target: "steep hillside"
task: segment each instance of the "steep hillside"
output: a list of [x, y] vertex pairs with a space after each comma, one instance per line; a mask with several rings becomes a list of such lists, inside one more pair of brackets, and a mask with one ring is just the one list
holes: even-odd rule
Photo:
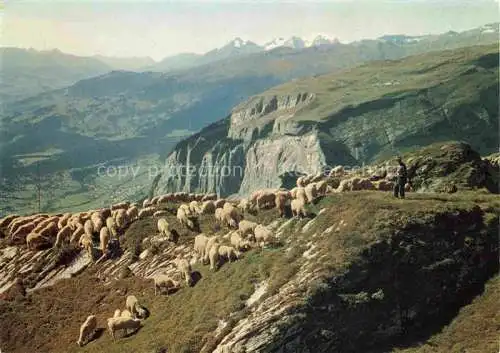
[[[414, 56], [399, 60], [368, 63], [350, 70], [289, 82], [252, 97], [234, 108], [228, 118], [179, 143], [167, 159], [168, 168], [159, 183], [160, 190], [176, 190], [214, 192], [224, 195], [236, 193], [247, 194], [250, 190], [263, 187], [278, 187], [281, 183], [280, 176], [286, 173], [316, 173], [339, 164], [353, 167], [375, 162], [378, 158], [394, 156], [434, 142], [462, 139], [482, 154], [496, 152], [499, 144], [497, 129], [499, 123], [498, 88], [498, 45], [479, 46]], [[195, 168], [195, 173], [179, 175], [181, 166]]]
[[[148, 217], [133, 222], [119, 238], [124, 254], [89, 266], [87, 253], [50, 249], [29, 252], [24, 245], [7, 245], [6, 239], [1, 240], [0, 297], [0, 322], [7, 323], [0, 331], [1, 348], [9, 352], [66, 353], [73, 352], [170, 353], [221, 352], [385, 352], [412, 347], [436, 334], [466, 305], [483, 292], [485, 283], [498, 271], [498, 228], [499, 200], [491, 195], [463, 192], [452, 195], [412, 194], [405, 200], [393, 199], [389, 193], [370, 191], [331, 194], [310, 205], [311, 217], [302, 219], [280, 219], [276, 210], [261, 210], [254, 214], [245, 213], [245, 218], [270, 226], [276, 238], [275, 244], [245, 252], [238, 261], [223, 263], [216, 272], [194, 260], [193, 239], [197, 233], [180, 225], [174, 215], [178, 204], [166, 203], [158, 207], [167, 210], [166, 219], [179, 234], [178, 242], [152, 245], [156, 232], [156, 218]], [[114, 344], [106, 329], [106, 320], [117, 308], [124, 309], [126, 295], [136, 295], [150, 313], [138, 332], [119, 338]], [[154, 296], [151, 274], [163, 270], [177, 277], [172, 261], [178, 255], [193, 260], [194, 286], [182, 288], [169, 295]], [[462, 332], [465, 309], [459, 314], [457, 330], [446, 329], [446, 334], [451, 333], [455, 344], [464, 347], [490, 347], [481, 338], [491, 339], [496, 329], [492, 321], [484, 325], [485, 333]], [[93, 342], [80, 349], [75, 343], [81, 322], [91, 313], [98, 316], [98, 329]], [[213, 214], [199, 217], [200, 230], [206, 234], [226, 235], [229, 230], [216, 226]], [[474, 304], [492, 300], [489, 286], [482, 299], [477, 299]], [[443, 344], [440, 339], [428, 341]]]

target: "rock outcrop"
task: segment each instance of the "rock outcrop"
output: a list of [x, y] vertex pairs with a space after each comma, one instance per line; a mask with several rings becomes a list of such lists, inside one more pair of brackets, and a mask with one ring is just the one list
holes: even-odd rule
[[[223, 197], [236, 193], [243, 195], [258, 187], [281, 187], [281, 176], [285, 174], [312, 174], [339, 165], [360, 166], [438, 142], [453, 140], [465, 141], [478, 152], [487, 154], [496, 151], [498, 144], [498, 48], [478, 47], [473, 55], [469, 49], [421, 56], [388, 63], [382, 67], [378, 64], [368, 64], [350, 71], [291, 82], [254, 97], [234, 108], [229, 117], [178, 144], [166, 160], [170, 170], [159, 183], [160, 191], [184, 190], [194, 192], [216, 192]], [[193, 169], [192, 175], [182, 175], [176, 171], [188, 167]], [[476, 186], [485, 184], [471, 176], [469, 185]], [[418, 63], [422, 69], [407, 71]], [[218, 171], [211, 175], [203, 171], [207, 169]], [[472, 162], [467, 158], [461, 158], [464, 163]], [[485, 174], [479, 170], [479, 180]], [[474, 162], [475, 169], [483, 168]]]

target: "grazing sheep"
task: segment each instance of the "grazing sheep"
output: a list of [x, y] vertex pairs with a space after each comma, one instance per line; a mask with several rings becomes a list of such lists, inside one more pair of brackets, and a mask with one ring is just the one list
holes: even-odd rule
[[203, 263], [205, 256], [205, 251], [207, 244], [209, 238], [202, 233], [201, 233], [197, 235], [196, 234], [194, 241], [194, 250], [201, 260]]
[[216, 209], [214, 213], [214, 214], [216, 221], [217, 221], [222, 224], [223, 220], [223, 216], [222, 218], [223, 213], [223, 209], [221, 208], [216, 208]]
[[141, 209], [138, 214], [138, 219], [143, 219], [145, 218], [150, 217], [158, 210], [154, 207], [147, 207], [142, 209]]
[[29, 223], [33, 221], [39, 217], [36, 216], [31, 216], [27, 217], [21, 217], [15, 220], [9, 225], [8, 232], [10, 234], [14, 234], [21, 226]]
[[185, 259], [179, 257], [174, 260], [174, 263], [180, 272], [181, 276], [182, 277], [180, 278], [185, 280], [187, 286], [191, 286], [193, 281], [192, 278], [192, 269], [190, 263]]
[[133, 315], [135, 318], [140, 317], [144, 317], [145, 315], [145, 310], [142, 308], [137, 299], [134, 295], [128, 295], [126, 299], [126, 309], [130, 311]]
[[275, 194], [273, 191], [269, 190], [261, 190], [261, 191], [257, 198], [256, 202], [258, 209], [273, 208], [275, 207]]
[[166, 288], [167, 295], [167, 297], [170, 290], [180, 288], [180, 282], [173, 279], [169, 276], [164, 274], [158, 274], [154, 276], [153, 275], [155, 295], [156, 296], [159, 290], [161, 294], [161, 288]]
[[70, 238], [70, 244], [74, 244], [76, 241], [80, 239], [83, 234], [85, 234], [84, 228], [83, 225], [79, 224], [78, 225], [74, 231], [73, 232]]
[[327, 193], [328, 185], [327, 181], [326, 180], [322, 180], [316, 183], [317, 194], [323, 196]]
[[63, 229], [67, 224], [69, 219], [70, 219], [71, 215], [71, 213], [65, 213], [59, 220], [57, 225], [59, 230]]
[[126, 201], [127, 202], [122, 202], [115, 204], [111, 206], [111, 210], [126, 209], [130, 206], [130, 202]]
[[157, 228], [161, 236], [167, 237], [169, 239], [171, 238], [172, 234], [169, 228], [169, 224], [165, 218], [160, 218], [157, 222]]
[[316, 183], [322, 181], [324, 178], [324, 174], [320, 172], [315, 175], [310, 179], [310, 183]]
[[225, 199], [217, 199], [214, 203], [216, 208], [221, 208], [225, 205], [226, 201]]
[[275, 199], [275, 203], [276, 207], [279, 211], [280, 218], [281, 217], [285, 216], [286, 205], [287, 201], [291, 198], [291, 194], [288, 192], [278, 191], [276, 194]]
[[119, 330], [124, 330], [126, 335], [128, 333], [127, 331], [131, 329], [135, 331], [139, 329], [141, 325], [141, 321], [137, 319], [125, 317], [120, 317], [116, 318], [109, 318], [107, 322], [108, 329], [114, 341], [115, 339], [115, 332]]
[[88, 316], [84, 323], [81, 325], [80, 330], [79, 338], [77, 342], [77, 345], [81, 347], [84, 345], [84, 342], [88, 342], [87, 340], [91, 338], [96, 329], [97, 325], [97, 319], [95, 315], [92, 315]]
[[92, 237], [85, 233], [85, 234], [82, 235], [79, 240], [79, 245], [80, 247], [85, 249], [91, 258], [92, 258], [92, 250], [93, 246]]
[[214, 202], [211, 200], [205, 200], [207, 201], [203, 201], [202, 205], [201, 205], [199, 214], [214, 214], [214, 213], [216, 209]]
[[231, 245], [237, 249], [237, 250], [242, 251], [248, 250], [250, 247], [250, 242], [247, 240], [242, 238], [238, 232], [232, 232], [230, 236], [230, 241]]
[[261, 243], [262, 246], [267, 243], [268, 243], [272, 240], [273, 234], [272, 236], [272, 232], [270, 229], [263, 225], [259, 224], [255, 229], [254, 234], [255, 232], [255, 239], [257, 243]]
[[240, 258], [241, 253], [231, 246], [230, 246], [223, 245], [219, 246], [218, 251], [219, 257], [230, 262], [231, 262]]
[[249, 212], [253, 211], [253, 207], [252, 202], [248, 199], [244, 199], [241, 199], [237, 207], [241, 212]]
[[22, 240], [20, 239], [25, 240], [26, 236], [30, 233], [33, 232], [36, 227], [36, 223], [37, 222], [33, 221], [19, 227], [11, 236], [12, 241]]
[[85, 233], [91, 237], [92, 237], [94, 231], [93, 226], [93, 224], [91, 220], [87, 220], [84, 224], [84, 229]]
[[151, 204], [153, 205], [157, 205], [160, 198], [160, 196], [155, 196], [157, 197], [153, 197], [151, 200]]
[[303, 200], [304, 203], [307, 203], [307, 197], [306, 192], [304, 187], [298, 187], [295, 194], [296, 195], [295, 198], [299, 200]]
[[220, 244], [218, 243], [214, 243], [212, 247], [210, 249], [208, 253], [209, 260], [210, 264], [210, 269], [215, 271], [218, 269], [219, 261], [219, 250]]
[[117, 238], [117, 229], [115, 221], [112, 217], [108, 217], [106, 220], [106, 226], [108, 229], [108, 230], [113, 238]]
[[184, 204], [184, 203], [180, 205], [179, 208], [183, 209], [183, 210], [187, 216], [192, 216], [194, 214], [191, 210], [191, 208], [189, 204]]
[[127, 213], [125, 209], [119, 209], [116, 214], [115, 219], [116, 226], [118, 230], [124, 230], [126, 227], [128, 223]]
[[143, 202], [142, 206], [143, 208], [147, 208], [147, 207], [151, 206], [151, 201], [149, 199], [145, 199]]
[[300, 176], [296, 181], [296, 185], [298, 188], [302, 187], [306, 187], [304, 186], [306, 185], [304, 180], [305, 178], [305, 176]]
[[128, 208], [126, 212], [126, 215], [129, 222], [135, 221], [138, 218], [139, 212], [138, 208], [135, 206], [131, 206], [133, 207]]
[[344, 167], [340, 165], [338, 165], [331, 170], [329, 174], [330, 177], [340, 177], [344, 175], [345, 174]]
[[367, 178], [353, 178], [352, 180], [352, 184], [351, 191], [364, 190], [374, 190], [375, 188], [372, 182]]
[[29, 233], [26, 238], [26, 242], [28, 250], [36, 250], [37, 246], [39, 246], [45, 244], [49, 242], [48, 238], [47, 238], [43, 236], [38, 233]]
[[133, 316], [131, 312], [127, 309], [123, 309], [125, 310], [121, 311], [120, 317], [134, 318], [133, 317]]
[[199, 214], [201, 213], [201, 209], [199, 204], [198, 201], [194, 200], [195, 201], [191, 201], [189, 205], [189, 209], [192, 215], [193, 214]]
[[0, 228], [8, 228], [11, 223], [17, 218], [20, 217], [18, 214], [12, 214], [6, 216], [0, 220]]
[[208, 237], [204, 253], [205, 254], [204, 263], [210, 262], [209, 261], [209, 256], [210, 250], [214, 245], [219, 244], [220, 244], [221, 240], [218, 236], [211, 236], [213, 237]]
[[291, 201], [291, 205], [292, 215], [295, 217], [305, 217], [307, 216], [307, 212], [305, 208], [305, 203], [303, 199], [295, 199]]
[[243, 220], [239, 223], [238, 228], [239, 232], [244, 239], [247, 235], [253, 235], [254, 233], [254, 231], [258, 224], [254, 222], [246, 220]]
[[217, 194], [213, 193], [208, 194], [204, 195], [202, 199], [200, 200], [203, 201], [213, 201], [217, 200]]
[[243, 218], [235, 206], [228, 202], [226, 203], [225, 203], [223, 207], [222, 218], [224, 223], [225, 223], [231, 227], [236, 228], [238, 224], [242, 219]]
[[186, 227], [190, 229], [194, 228], [194, 224], [192, 220], [188, 217], [188, 213], [187, 215], [186, 212], [185, 208], [181, 207], [179, 207], [177, 211], [177, 218], [181, 224], [186, 226]]
[[156, 218], [165, 216], [169, 215], [169, 212], [165, 210], [159, 210], [154, 212], [153, 217]]
[[317, 193], [316, 184], [314, 183], [310, 183], [305, 187], [305, 191], [307, 200], [308, 203], [312, 203], [317, 197], [318, 196]]
[[102, 254], [105, 254], [110, 240], [110, 233], [107, 227], [103, 227], [100, 231], [100, 247]]
[[59, 247], [65, 239], [70, 239], [72, 233], [71, 228], [69, 225], [66, 225], [57, 233], [56, 240], [54, 244], [54, 247]]
[[384, 180], [380, 180], [373, 183], [373, 184], [376, 189], [380, 191], [392, 191], [394, 187], [394, 183], [390, 181]]

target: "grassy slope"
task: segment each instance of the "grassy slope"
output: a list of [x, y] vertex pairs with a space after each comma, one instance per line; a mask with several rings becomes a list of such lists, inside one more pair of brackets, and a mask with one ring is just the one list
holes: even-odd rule
[[494, 353], [498, 352], [499, 344], [500, 321], [500, 279], [497, 275], [487, 283], [486, 288], [483, 294], [475, 299], [470, 305], [463, 307], [457, 317], [439, 333], [433, 336], [425, 342], [415, 347], [403, 349], [395, 349], [394, 352], [403, 353], [429, 353], [433, 352], [452, 353], [466, 352], [471, 353]]
[[[338, 113], [347, 107], [355, 107], [364, 103], [387, 97], [396, 97], [442, 84], [452, 84], [455, 91], [451, 97], [449, 104], [458, 105], [477, 100], [477, 96], [481, 89], [496, 83], [491, 78], [498, 77], [498, 64], [488, 68], [494, 71], [476, 70], [472, 78], [475, 82], [464, 85], [460, 77], [471, 69], [472, 65], [477, 64], [478, 59], [489, 54], [498, 56], [498, 45], [486, 45], [432, 53], [420, 54], [397, 60], [389, 61], [378, 61], [367, 63], [352, 69], [290, 82], [273, 88], [257, 96], [289, 95], [294, 97], [299, 93], [307, 92], [315, 94], [316, 98], [313, 103], [303, 108], [294, 115], [293, 120], [303, 120], [324, 121]], [[245, 107], [249, 102], [245, 102], [235, 109]], [[452, 101], [455, 96], [460, 102]]]
[[[342, 220], [347, 223], [341, 230], [315, 241], [318, 251], [316, 263], [317, 269], [327, 277], [334, 275], [356, 260], [357, 256], [370, 244], [388, 234], [388, 230], [397, 228], [414, 219], [437, 213], [471, 209], [476, 205], [498, 214], [500, 203], [495, 197], [473, 193], [463, 193], [451, 195], [409, 194], [407, 201], [395, 200], [388, 193], [374, 192], [358, 192], [332, 195], [313, 207], [316, 212], [321, 208], [327, 209], [316, 221], [313, 227], [302, 235], [298, 232], [306, 221], [293, 221], [284, 233], [282, 241], [291, 240], [291, 251], [285, 251], [285, 247], [270, 248], [261, 253], [255, 250], [245, 254], [244, 258], [232, 264], [226, 264], [216, 273], [209, 271], [206, 266], [194, 265], [194, 270], [202, 273], [202, 280], [193, 288], [184, 288], [168, 297], [154, 297], [152, 283], [133, 278], [116, 281], [107, 286], [87, 273], [80, 277], [60, 282], [53, 287], [39, 290], [29, 297], [28, 302], [0, 303], [0, 322], [9, 322], [9, 326], [0, 332], [1, 340], [8, 343], [4, 347], [10, 352], [35, 351], [39, 353], [78, 352], [154, 352], [165, 347], [171, 352], [198, 352], [202, 346], [211, 340], [210, 334], [217, 326], [219, 319], [227, 320], [230, 313], [236, 313], [232, 321], [245, 314], [244, 301], [253, 293], [253, 285], [263, 280], [270, 281], [270, 292], [274, 291], [291, 278], [303, 260], [302, 254], [313, 233], [320, 233]], [[99, 327], [104, 327], [104, 318], [112, 316], [114, 309], [123, 307], [126, 295], [135, 293], [151, 311], [151, 316], [145, 321], [142, 329], [136, 334], [113, 343], [107, 332], [84, 348], [76, 347], [75, 340], [78, 333], [79, 322], [92, 312], [99, 315]], [[125, 234], [125, 246], [131, 249], [142, 244], [142, 239], [154, 231], [154, 220], [144, 220], [135, 223]], [[194, 233], [186, 231], [180, 227], [173, 216], [168, 216], [169, 223], [181, 233], [181, 244], [192, 244]], [[266, 224], [277, 218], [276, 210], [260, 212], [257, 220]], [[201, 219], [202, 231], [209, 233], [216, 231], [212, 216]], [[467, 340], [473, 345], [481, 335], [464, 337], [460, 332], [455, 335], [457, 343]], [[387, 231], [381, 234], [377, 231], [381, 226]]]

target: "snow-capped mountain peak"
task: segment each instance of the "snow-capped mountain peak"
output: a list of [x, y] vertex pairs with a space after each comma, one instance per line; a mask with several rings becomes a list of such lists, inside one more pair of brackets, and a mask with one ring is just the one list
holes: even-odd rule
[[333, 37], [328, 36], [323, 34], [318, 34], [311, 39], [305, 41], [305, 46], [308, 47], [313, 47], [325, 45], [330, 45], [339, 43], [338, 39]]
[[287, 39], [283, 37], [276, 38], [269, 42], [264, 45], [265, 50], [270, 50], [279, 47], [287, 47], [295, 49], [299, 49], [304, 48], [304, 42], [301, 38], [294, 36], [291, 37]]
[[236, 37], [231, 43], [234, 47], [239, 48], [240, 48], [248, 44], [250, 42], [247, 40], [243, 40], [239, 37]]

